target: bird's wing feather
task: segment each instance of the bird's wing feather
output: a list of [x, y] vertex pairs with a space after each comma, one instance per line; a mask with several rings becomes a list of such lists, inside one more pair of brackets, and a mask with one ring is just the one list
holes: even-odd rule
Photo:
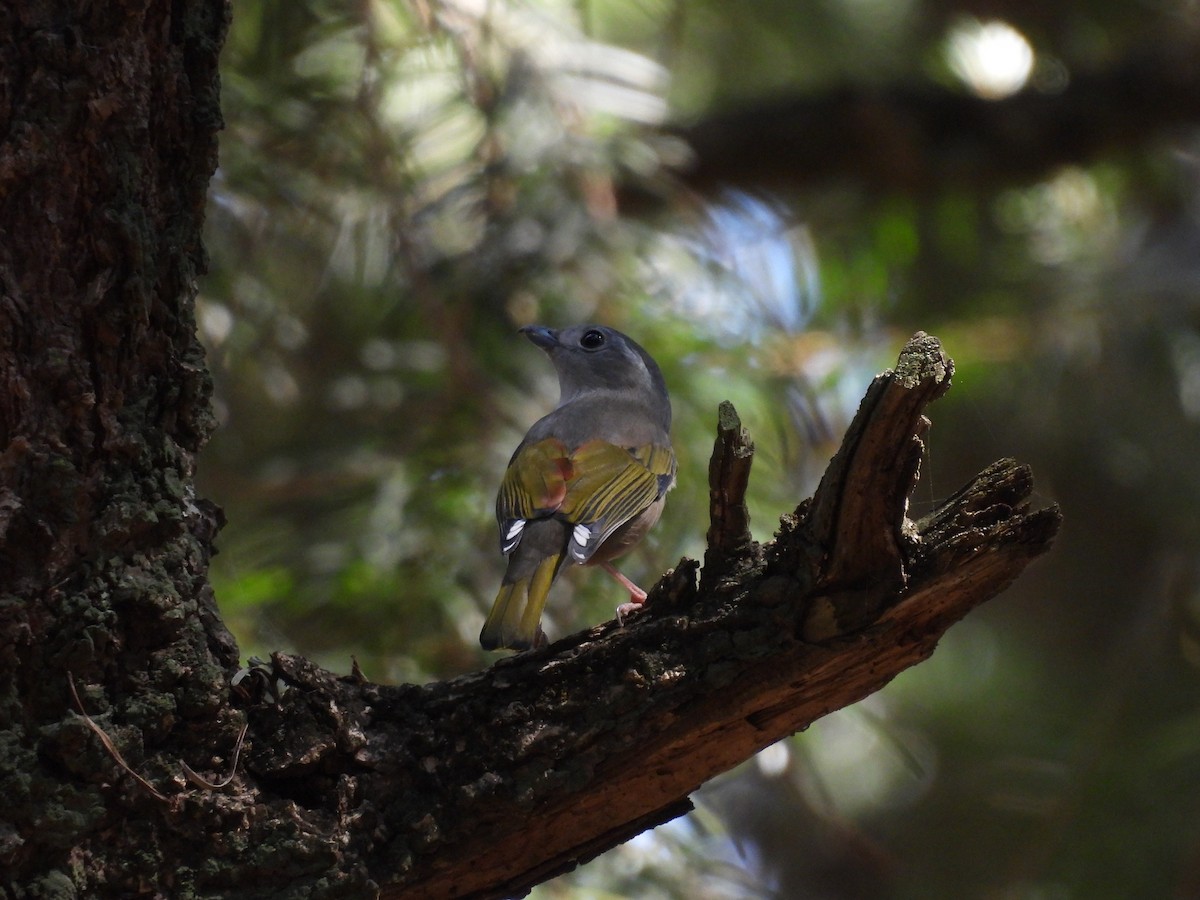
[[574, 472], [571, 457], [565, 445], [557, 439], [549, 438], [520, 447], [511, 460], [503, 478], [497, 498], [496, 512], [500, 533], [502, 554], [509, 554], [519, 542], [526, 522], [531, 519], [551, 515], [561, 507], [567, 495], [568, 483]]
[[576, 562], [585, 563], [615, 530], [654, 503], [673, 482], [675, 463], [670, 448], [656, 445], [627, 449], [596, 439], [585, 443], [570, 454], [573, 472], [566, 485], [566, 495], [556, 515], [574, 526], [568, 552]]

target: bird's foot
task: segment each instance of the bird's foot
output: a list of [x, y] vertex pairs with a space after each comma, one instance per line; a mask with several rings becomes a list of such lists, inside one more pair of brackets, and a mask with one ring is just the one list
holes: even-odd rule
[[625, 603], [619, 604], [616, 608], [616, 618], [619, 625], [624, 626], [624, 617], [629, 614], [640, 609], [644, 606], [645, 601], [644, 597], [638, 600], [635, 595], [631, 595], [630, 601]]
[[610, 562], [603, 562], [600, 566], [627, 589], [630, 594], [630, 600], [619, 605], [616, 609], [616, 617], [619, 624], [624, 626], [624, 616], [642, 607], [647, 597], [647, 593], [620, 572]]

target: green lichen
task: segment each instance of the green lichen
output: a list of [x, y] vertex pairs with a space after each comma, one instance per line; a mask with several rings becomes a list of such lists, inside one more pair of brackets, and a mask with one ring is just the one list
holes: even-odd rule
[[40, 877], [29, 885], [25, 897], [38, 900], [76, 900], [80, 895], [72, 879], [65, 872], [54, 870]]

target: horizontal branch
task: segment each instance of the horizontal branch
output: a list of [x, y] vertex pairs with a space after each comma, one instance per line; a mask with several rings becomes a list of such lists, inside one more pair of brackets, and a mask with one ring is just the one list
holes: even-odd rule
[[[724, 186], [794, 188], [850, 181], [887, 193], [922, 194], [954, 187], [986, 191], [1039, 180], [1065, 164], [1087, 164], [1109, 154], [1157, 140], [1165, 129], [1200, 122], [1200, 52], [1191, 42], [1176, 46], [1159, 42], [1147, 51], [1123, 60], [1106, 71], [1074, 73], [1061, 92], [1045, 93], [1030, 89], [998, 102], [935, 86], [843, 86], [823, 94], [781, 97], [709, 116], [672, 132], [690, 148], [689, 162], [679, 167], [676, 178], [691, 189], [705, 192]], [[621, 203], [628, 212], [654, 202], [640, 186], [625, 185]]]
[[935, 339], [919, 333], [904, 349], [898, 367], [876, 378], [814, 498], [800, 505], [773, 542], [761, 547], [750, 540], [743, 498], [752, 450], [731, 407], [723, 407], [711, 476], [710, 562], [721, 574], [697, 583], [698, 564], [685, 560], [656, 585], [645, 607], [622, 627], [612, 621], [447, 682], [389, 687], [334, 676], [296, 657], [275, 656], [273, 678], [292, 687], [277, 702], [252, 706], [248, 774], [294, 802], [294, 815], [328, 837], [340, 871], [365, 871], [386, 896], [412, 898], [501, 897], [514, 895], [690, 808], [687, 797], [704, 782], [829, 712], [862, 699], [932, 652], [947, 627], [1009, 584], [1029, 562], [1048, 550], [1060, 524], [1057, 508], [1029, 511], [1029, 470], [1010, 460], [997, 462], [935, 512], [915, 524], [904, 516], [921, 455], [925, 405], [947, 390], [954, 367]]

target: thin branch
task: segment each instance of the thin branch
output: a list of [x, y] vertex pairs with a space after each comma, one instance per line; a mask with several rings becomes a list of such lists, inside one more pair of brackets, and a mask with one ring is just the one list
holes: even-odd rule
[[172, 802], [170, 798], [159, 792], [155, 787], [128, 764], [107, 734], [87, 713], [78, 694], [72, 672], [68, 671], [67, 676], [68, 685], [78, 714], [90, 730], [96, 735], [115, 762], [151, 795], [158, 800], [168, 804]]
[[199, 775], [185, 762], [181, 760], [181, 766], [188, 779], [201, 788], [212, 790], [222, 789], [230, 784], [235, 776], [244, 741], [248, 728], [248, 722], [243, 725], [237, 739], [233, 756], [228, 775], [219, 782], [211, 782]]

